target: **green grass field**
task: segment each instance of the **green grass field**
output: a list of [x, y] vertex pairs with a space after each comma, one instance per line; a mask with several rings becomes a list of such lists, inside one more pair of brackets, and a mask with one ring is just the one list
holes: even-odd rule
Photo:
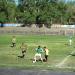
[[[73, 52], [74, 53], [73, 51], [75, 51], [75, 39], [74, 35], [72, 39], [74, 40], [73, 41], [72, 46], [66, 45], [68, 44], [68, 40], [69, 40], [68, 36], [57, 36], [53, 35], [55, 36], [45, 35], [16, 35], [16, 37], [17, 41], [16, 46], [15, 48], [11, 48], [10, 46], [11, 44], [11, 40], [13, 35], [0, 35], [0, 67], [6, 67], [10, 68], [10, 67], [14, 68], [18, 68], [31, 69], [37, 69], [46, 70], [44, 69], [51, 70], [59, 70], [68, 71], [66, 70], [70, 71], [73, 70], [74, 72], [75, 68], [75, 57], [70, 55], [69, 54]], [[35, 48], [39, 45], [41, 45], [43, 48], [43, 46], [47, 46], [49, 50], [49, 55], [48, 62], [44, 62], [42, 63], [40, 62], [32, 63], [32, 60], [31, 60], [34, 56], [35, 52]], [[21, 54], [20, 46], [22, 42], [24, 42], [28, 45], [28, 49], [26, 55], [24, 59], [16, 57]], [[60, 66], [57, 66], [58, 65]]]

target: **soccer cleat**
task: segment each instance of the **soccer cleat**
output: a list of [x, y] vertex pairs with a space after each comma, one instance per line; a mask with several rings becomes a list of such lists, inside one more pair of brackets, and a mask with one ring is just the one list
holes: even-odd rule
[[33, 61], [34, 64], [36, 61]]

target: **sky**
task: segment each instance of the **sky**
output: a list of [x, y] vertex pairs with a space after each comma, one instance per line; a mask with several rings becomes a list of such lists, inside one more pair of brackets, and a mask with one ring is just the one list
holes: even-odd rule
[[18, 4], [18, 0], [15, 0], [16, 4]]
[[75, 0], [65, 0], [68, 1], [75, 1]]
[[[18, 0], [15, 0], [16, 4], [18, 4]], [[75, 1], [75, 0], [64, 0], [67, 1]]]

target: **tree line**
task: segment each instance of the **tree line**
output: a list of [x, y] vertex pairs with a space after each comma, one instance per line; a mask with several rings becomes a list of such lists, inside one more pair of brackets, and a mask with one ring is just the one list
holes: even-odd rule
[[10, 0], [0, 0], [0, 22], [7, 23], [23, 23], [23, 26], [31, 26], [32, 24], [36, 24], [40, 27], [42, 27], [42, 23], [43, 24], [47, 27], [49, 27], [53, 24], [74, 24], [75, 22], [75, 2], [67, 2], [67, 3], [63, 0], [22, 0], [21, 3], [20, 2], [17, 6], [14, 2], [10, 2]]

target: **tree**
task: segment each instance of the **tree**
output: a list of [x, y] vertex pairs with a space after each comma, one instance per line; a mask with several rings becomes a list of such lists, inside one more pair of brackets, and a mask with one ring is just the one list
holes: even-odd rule
[[[75, 9], [74, 11], [75, 7], [75, 2], [68, 2], [67, 4], [68, 8], [67, 6], [67, 12], [68, 20], [67, 18], [68, 24], [73, 23], [75, 22]], [[73, 18], [73, 19], [72, 20], [72, 18]]]
[[[11, 2], [8, 0], [1, 0], [0, 3], [0, 21], [7, 22], [15, 22], [15, 17], [16, 5], [12, 2]], [[12, 0], [12, 1], [13, 1], [14, 0]]]
[[19, 6], [15, 5], [14, 0], [1, 0], [0, 3], [0, 21], [5, 22], [11, 22], [9, 23], [13, 22], [24, 23], [26, 25], [27, 25], [31, 26], [32, 25], [30, 24], [37, 23], [38, 26], [41, 27], [43, 23], [46, 27], [50, 27], [51, 25], [51, 24], [55, 23], [59, 24], [57, 23], [62, 24], [67, 24], [67, 22], [74, 22], [75, 12], [74, 8], [75, 8], [74, 2], [67, 2], [66, 4], [64, 0], [19, 0], [19, 5], [17, 5]]
[[11, 3], [7, 3], [7, 9], [6, 7], [8, 17], [8, 21], [11, 22], [15, 22], [15, 19], [16, 15], [15, 17], [16, 12], [16, 8], [15, 4]]

